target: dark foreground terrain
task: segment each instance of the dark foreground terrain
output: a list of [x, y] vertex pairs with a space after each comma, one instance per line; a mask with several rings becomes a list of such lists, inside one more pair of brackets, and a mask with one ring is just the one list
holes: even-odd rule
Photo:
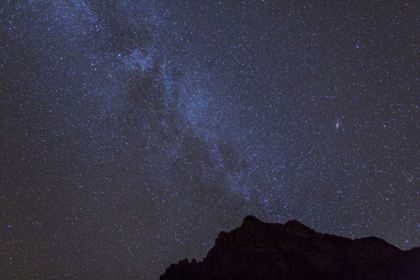
[[252, 216], [248, 216], [244, 220], [242, 225], [229, 233], [221, 232], [216, 240], [216, 244], [209, 252], [202, 262], [184, 260], [176, 264], [172, 264], [160, 278], [162, 280], [172, 280], [179, 279], [188, 280], [267, 279], [396, 279], [420, 280], [420, 247], [407, 251], [403, 251], [376, 237], [371, 237], [353, 240], [348, 238], [318, 233], [302, 224], [296, 221], [290, 221], [285, 224], [273, 224], [265, 223]]

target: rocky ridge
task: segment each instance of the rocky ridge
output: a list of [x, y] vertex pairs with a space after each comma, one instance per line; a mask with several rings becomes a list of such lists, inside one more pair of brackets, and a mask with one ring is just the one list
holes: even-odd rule
[[186, 259], [176, 264], [172, 264], [160, 278], [160, 280], [187, 280], [280, 279], [286, 280], [321, 279], [404, 279], [410, 280], [420, 279], [420, 247], [407, 251], [403, 251], [379, 238], [371, 237], [352, 240], [352, 239], [326, 234], [318, 233], [295, 220], [283, 224], [271, 223], [265, 223], [252, 216], [247, 216], [240, 227], [228, 233], [222, 231], [216, 239], [216, 244], [202, 261], [198, 262], [194, 259], [190, 262]]

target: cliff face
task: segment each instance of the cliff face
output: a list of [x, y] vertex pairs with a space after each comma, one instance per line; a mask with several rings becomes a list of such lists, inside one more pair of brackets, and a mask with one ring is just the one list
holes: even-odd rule
[[198, 263], [194, 260], [190, 263], [186, 260], [170, 266], [160, 278], [162, 280], [171, 280], [180, 279], [187, 280], [280, 279], [344, 279], [420, 279], [420, 248], [416, 248], [409, 251], [402, 251], [381, 239], [373, 237], [352, 240], [347, 238], [318, 233], [302, 224], [296, 221], [290, 221], [285, 224], [272, 224], [264, 223], [249, 215], [244, 220], [242, 225], [229, 233], [221, 232], [218, 237], [214, 246], [203, 261]]

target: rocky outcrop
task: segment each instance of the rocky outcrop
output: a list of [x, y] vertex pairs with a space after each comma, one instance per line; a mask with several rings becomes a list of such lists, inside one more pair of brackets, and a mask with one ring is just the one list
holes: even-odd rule
[[248, 216], [244, 220], [242, 225], [229, 233], [221, 232], [216, 240], [216, 244], [209, 252], [202, 262], [184, 260], [176, 264], [171, 265], [160, 278], [160, 280], [216, 280], [280, 279], [284, 280], [291, 279], [295, 280], [304, 279], [353, 279], [420, 279], [420, 248], [415, 248], [409, 251], [403, 251], [376, 237], [371, 237], [354, 240], [337, 236], [318, 233], [297, 221], [290, 221], [285, 224], [273, 224], [265, 223], [252, 216]]

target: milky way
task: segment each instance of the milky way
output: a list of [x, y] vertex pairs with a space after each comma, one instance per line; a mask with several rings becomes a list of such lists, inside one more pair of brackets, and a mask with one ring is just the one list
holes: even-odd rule
[[219, 231], [234, 229], [249, 213], [267, 222], [284, 222], [294, 218], [319, 231], [355, 238], [376, 235], [404, 250], [420, 245], [420, 12], [417, 1], [191, 1], [15, 0], [1, 4], [0, 183], [0, 274], [9, 279], [62, 279], [157, 279], [169, 264], [185, 258], [202, 258], [212, 246]]

